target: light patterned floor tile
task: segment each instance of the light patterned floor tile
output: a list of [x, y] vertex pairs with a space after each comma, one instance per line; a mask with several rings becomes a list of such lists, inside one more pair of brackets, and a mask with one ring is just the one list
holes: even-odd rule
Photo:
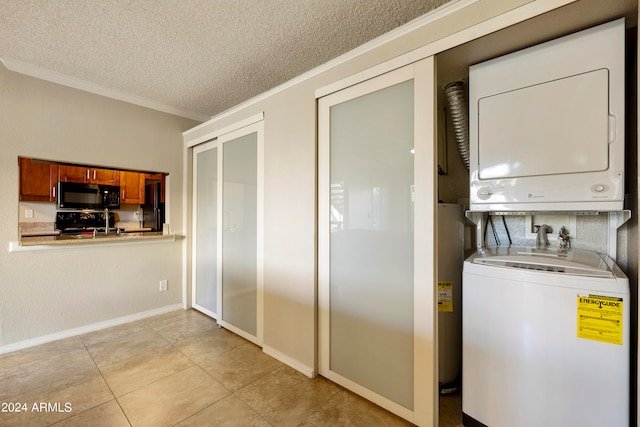
[[224, 329], [214, 329], [201, 332], [196, 335], [182, 338], [173, 343], [175, 346], [198, 364], [213, 356], [219, 355], [233, 349], [243, 346], [250, 347], [254, 345], [237, 335]]
[[260, 348], [254, 345], [238, 347], [218, 355], [215, 355], [199, 363], [200, 366], [219, 382], [232, 391], [236, 391], [245, 386], [263, 377], [272, 371], [282, 366], [282, 363], [265, 354]]
[[25, 403], [28, 411], [19, 413], [2, 413], [0, 417], [0, 426], [32, 426], [49, 425], [58, 421], [64, 419], [113, 399], [113, 395], [102, 377], [97, 371], [93, 373], [66, 378], [21, 395], [14, 397], [10, 401]]
[[312, 414], [340, 390], [335, 384], [320, 377], [312, 379], [305, 376], [289, 367], [284, 366], [272, 372], [268, 375], [237, 392], [237, 396], [273, 424], [279, 426], [296, 426]]
[[43, 359], [47, 359], [58, 354], [83, 350], [84, 346], [81, 340], [77, 337], [72, 337], [32, 347], [6, 354], [0, 355], [0, 376], [2, 376], [5, 369], [13, 368], [18, 365], [32, 362]]
[[351, 427], [371, 426], [382, 427], [405, 427], [414, 425], [407, 421], [360, 397], [346, 390], [341, 390], [325, 403], [315, 412], [300, 424], [300, 427], [338, 426]]
[[270, 427], [273, 426], [255, 411], [236, 397], [231, 395], [201, 411], [176, 426], [177, 427]]
[[137, 355], [110, 365], [101, 369], [102, 374], [116, 397], [118, 397], [162, 379], [177, 372], [184, 370], [195, 365], [191, 360], [172, 346], [167, 344], [167, 346], [157, 350]]
[[[262, 349], [224, 329], [219, 329], [215, 321], [193, 310], [179, 310], [166, 314], [0, 356], [0, 401], [25, 402], [28, 412], [0, 414], [0, 426], [81, 426], [160, 426], [164, 425], [261, 427], [276, 426], [372, 426], [391, 427], [412, 425], [402, 419], [323, 378], [310, 379], [264, 353]], [[455, 396], [441, 397], [440, 427], [461, 427], [460, 399]], [[33, 410], [39, 408], [41, 402], [46, 410]]]
[[120, 338], [146, 330], [150, 329], [143, 320], [131, 322], [84, 334], [79, 337], [86, 346], [89, 346], [105, 342], [111, 342]]
[[193, 310], [187, 311], [180, 310], [153, 318], [147, 320], [147, 325], [157, 332], [169, 342], [174, 343], [188, 337], [196, 335], [202, 332], [217, 329], [217, 324], [215, 320]]
[[198, 412], [229, 395], [229, 391], [213, 379], [201, 369], [195, 366], [188, 369], [181, 371], [154, 383], [118, 398], [119, 403], [133, 427], [143, 426], [158, 427], [173, 425], [188, 418]]
[[98, 372], [93, 360], [84, 348], [79, 350], [75, 348], [69, 351], [53, 350], [49, 353], [43, 352], [43, 357], [34, 358], [30, 357], [21, 358], [29, 361], [25, 363], [20, 363], [12, 366], [8, 364], [0, 371], [0, 401], [5, 401], [10, 398], [42, 387], [74, 376]]
[[146, 327], [142, 329], [132, 330], [130, 334], [123, 335], [107, 340], [85, 345], [98, 367], [105, 367], [109, 365], [134, 356], [160, 349], [167, 346], [168, 342], [156, 332], [150, 328]]
[[54, 424], [55, 427], [85, 427], [89, 426], [94, 427], [130, 427], [129, 422], [115, 399], [95, 407]]

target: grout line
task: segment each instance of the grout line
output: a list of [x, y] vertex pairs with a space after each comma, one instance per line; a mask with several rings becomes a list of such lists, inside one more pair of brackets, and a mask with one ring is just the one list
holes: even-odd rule
[[[122, 408], [111, 387], [104, 376], [96, 361], [89, 350], [86, 343], [82, 340], [80, 335], [80, 340], [85, 349], [85, 350], [93, 362], [99, 375], [100, 375], [112, 396], [113, 399], [116, 403], [125, 417], [129, 425], [132, 426], [131, 422], [129, 418], [123, 408]], [[75, 415], [78, 415], [108, 402], [108, 401], [87, 409]]]
[[[235, 397], [234, 392], [228, 388], [222, 383], [208, 372], [197, 362], [191, 357], [180, 349], [177, 345], [177, 341], [173, 342], [168, 341], [161, 333], [151, 326], [148, 326], [153, 330], [160, 335], [164, 339], [178, 352], [189, 360], [195, 367], [199, 368], [202, 372], [228, 391], [228, 394], [217, 400], [213, 402], [209, 405], [199, 410], [176, 422], [174, 425], [180, 424], [182, 422], [191, 418], [204, 411], [212, 406], [217, 404], [231, 397]], [[223, 354], [229, 352], [237, 347], [233, 347], [223, 352], [218, 354]], [[195, 334], [185, 338], [189, 338], [200, 334], [201, 332]], [[205, 333], [205, 330], [201, 331]]]
[[[304, 422], [320, 411], [323, 407], [333, 400], [336, 399], [339, 394], [341, 394], [342, 390], [338, 389], [335, 393], [330, 396], [327, 400], [322, 403], [314, 410], [303, 420], [301, 422], [299, 425], [304, 424]], [[334, 384], [336, 383], [331, 382]]]
[[[288, 370], [297, 371], [291, 367], [279, 361], [266, 353], [260, 353], [269, 358], [277, 362], [274, 367], [265, 371], [246, 384], [241, 386], [238, 390], [233, 391], [226, 386], [203, 367], [205, 362], [211, 357], [227, 356], [228, 360], [233, 360], [233, 355], [227, 354], [233, 350], [244, 351], [244, 347], [249, 341], [241, 337], [242, 340], [234, 341], [239, 345], [234, 345], [228, 349], [210, 356], [206, 351], [207, 346], [198, 350], [205, 350], [204, 356], [200, 362], [196, 362], [193, 358], [181, 350], [178, 346], [183, 339], [190, 339], [206, 333], [220, 333], [216, 330], [212, 331], [206, 328], [201, 331], [191, 334], [191, 332], [198, 330], [200, 323], [196, 321], [195, 329], [191, 329], [191, 324], [180, 323], [194, 314], [189, 314], [178, 316], [171, 315], [165, 319], [175, 320], [175, 328], [171, 328], [171, 322], [164, 323], [161, 316], [167, 316], [166, 314], [150, 318], [144, 322], [144, 328], [140, 328], [139, 332], [152, 332], [160, 338], [157, 342], [151, 343], [161, 345], [160, 349], [155, 347], [151, 349], [129, 357], [140, 357], [141, 364], [147, 361], [150, 353], [165, 352], [170, 352], [184, 358], [189, 362], [187, 367], [175, 371], [150, 383], [129, 391], [120, 396], [116, 397], [112, 387], [106, 379], [104, 374], [103, 369], [113, 366], [113, 363], [119, 363], [128, 359], [127, 357], [112, 363], [108, 363], [102, 368], [98, 365], [97, 360], [101, 360], [99, 356], [110, 355], [105, 352], [96, 352], [96, 357], [93, 356], [89, 347], [93, 348], [93, 344], [88, 343], [83, 340], [82, 336], [78, 336], [80, 343], [91, 359], [100, 376], [110, 392], [112, 398], [116, 403], [130, 426], [133, 424], [129, 416], [125, 411], [121, 404], [120, 399], [128, 395], [141, 389], [165, 380], [173, 375], [177, 375], [191, 368], [196, 367], [203, 372], [226, 390], [228, 394], [213, 402], [209, 405], [187, 416], [176, 423], [182, 422], [227, 399], [236, 399], [249, 409], [252, 413], [271, 426], [277, 425], [274, 421], [270, 421], [258, 408], [254, 408], [250, 403], [242, 399], [240, 395], [244, 391], [251, 387], [259, 387], [269, 376], [278, 375], [278, 371], [284, 372]], [[323, 378], [323, 380], [336, 387], [336, 391], [314, 407], [310, 408], [309, 412], [304, 419], [299, 422], [302, 423], [316, 415], [330, 404], [330, 402], [335, 402], [344, 391], [348, 392], [345, 388], [337, 384], [330, 380]], [[164, 326], [166, 334], [175, 333], [178, 338], [171, 341], [150, 325], [153, 319], [159, 319]], [[118, 339], [130, 337], [125, 329], [122, 335], [115, 334], [116, 336], [104, 339], [100, 344], [106, 344], [106, 348], [109, 348], [109, 344], [117, 346]], [[110, 402], [110, 399], [106, 401], [71, 416], [75, 416], [106, 403]], [[202, 315], [212, 322], [212, 325], [215, 329], [215, 320]], [[316, 379], [308, 379], [305, 377], [304, 381], [316, 381]], [[132, 340], [134, 347], [137, 341]], [[223, 333], [233, 333], [230, 331], [224, 331]], [[182, 333], [188, 334], [182, 337]], [[76, 349], [80, 352], [80, 346]], [[111, 347], [111, 351], [117, 347]], [[138, 348], [133, 348], [134, 352]]]
[[[197, 362], [177, 347], [175, 343], [171, 343], [171, 345], [198, 367], [207, 375], [227, 390], [229, 394], [214, 402], [210, 405], [182, 420], [180, 422], [192, 417], [212, 406], [221, 402], [226, 399], [233, 397], [237, 399], [249, 408], [254, 413], [270, 425], [274, 426], [266, 417], [255, 408], [241, 398], [237, 393], [265, 378], [277, 370], [286, 367], [286, 365], [278, 361], [280, 364], [249, 383], [244, 385], [236, 391], [230, 389], [205, 369], [201, 364], [201, 362]], [[239, 348], [245, 344], [240, 344], [222, 352], [216, 354], [210, 357], [218, 357], [230, 352]], [[216, 320], [199, 313], [197, 314], [200, 315], [217, 324]], [[256, 345], [241, 337], [239, 337], [249, 344]], [[266, 354], [264, 355], [270, 358], [276, 360], [276, 359]], [[227, 330], [228, 334], [233, 332]]]
[[[95, 365], [114, 398], [123, 411], [118, 399], [143, 388], [163, 380], [177, 373], [185, 371], [186, 369], [190, 369], [192, 366], [176, 371], [166, 376], [127, 392], [120, 396], [116, 396], [104, 375], [102, 371], [89, 351], [84, 341], [83, 344], [93, 361]], [[194, 363], [189, 357], [185, 355], [163, 336], [149, 326], [145, 325], [150, 331], [155, 333], [166, 343], [168, 347], [171, 347], [187, 358], [190, 362]], [[158, 349], [153, 349], [110, 363], [105, 366], [110, 366], [121, 362], [133, 357], [139, 357], [158, 350]], [[159, 349], [161, 350], [162, 350], [164, 346]]]

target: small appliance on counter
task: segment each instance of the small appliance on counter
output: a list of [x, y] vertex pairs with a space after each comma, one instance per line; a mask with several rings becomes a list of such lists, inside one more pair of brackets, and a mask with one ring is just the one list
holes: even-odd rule
[[115, 216], [113, 212], [108, 212], [108, 223], [104, 212], [65, 211], [56, 213], [55, 229], [60, 231], [60, 236], [79, 236], [93, 234], [93, 232], [106, 234], [115, 233], [121, 231], [115, 227]]

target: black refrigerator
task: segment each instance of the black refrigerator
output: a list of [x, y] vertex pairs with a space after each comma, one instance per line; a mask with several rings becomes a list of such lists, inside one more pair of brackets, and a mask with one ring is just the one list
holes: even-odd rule
[[164, 203], [161, 202], [161, 182], [152, 182], [145, 185], [145, 202], [142, 206], [143, 212], [143, 227], [150, 228], [154, 231], [162, 231], [164, 220]]

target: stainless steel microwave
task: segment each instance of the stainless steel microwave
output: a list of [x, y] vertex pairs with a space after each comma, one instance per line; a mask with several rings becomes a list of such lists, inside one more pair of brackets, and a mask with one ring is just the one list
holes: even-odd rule
[[68, 182], [59, 182], [58, 187], [57, 208], [62, 209], [85, 209], [89, 210], [120, 209], [120, 187], [109, 185]]

